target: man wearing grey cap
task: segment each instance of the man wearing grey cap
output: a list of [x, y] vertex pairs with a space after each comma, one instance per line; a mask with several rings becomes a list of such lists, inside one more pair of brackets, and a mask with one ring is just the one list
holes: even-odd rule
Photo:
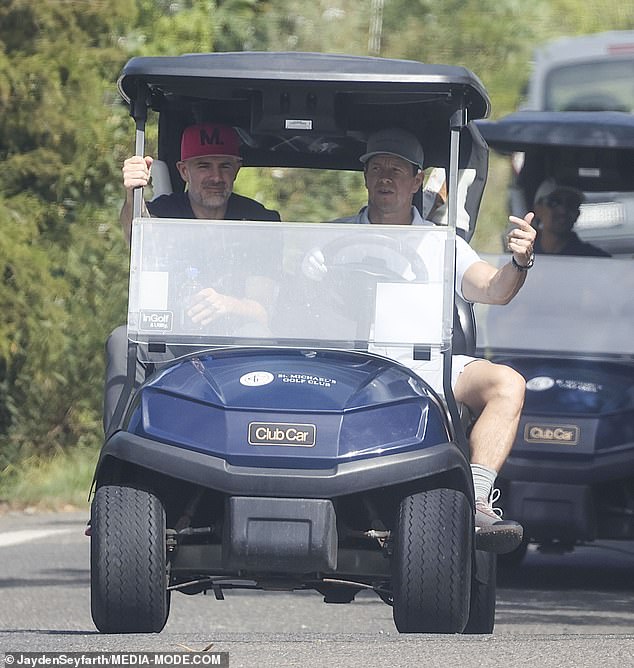
[[[497, 474], [510, 452], [516, 433], [524, 400], [525, 379], [510, 367], [462, 355], [455, 355], [452, 362], [453, 370], [452, 386], [456, 400], [466, 405], [477, 417], [469, 437], [476, 502], [475, 522], [478, 546], [494, 550], [499, 536], [506, 537], [512, 543], [521, 540], [522, 527], [514, 521], [503, 521], [500, 509], [491, 507], [500, 494], [494, 487]], [[339, 221], [366, 224], [431, 225], [412, 204], [412, 197], [421, 188], [423, 181], [424, 152], [421, 144], [413, 134], [398, 128], [380, 130], [369, 137], [365, 154], [359, 158], [364, 164], [365, 183], [368, 193], [368, 203], [354, 216]], [[507, 304], [519, 291], [534, 260], [533, 247], [536, 233], [531, 224], [533, 213], [527, 213], [524, 219], [511, 216], [512, 229], [508, 233], [508, 246], [512, 253], [512, 260], [499, 269], [484, 261], [461, 237], [457, 237], [456, 264], [456, 289], [467, 301], [491, 304]]]

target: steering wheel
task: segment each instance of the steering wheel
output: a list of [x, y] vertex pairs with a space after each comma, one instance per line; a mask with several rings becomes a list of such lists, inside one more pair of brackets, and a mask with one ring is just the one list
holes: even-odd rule
[[411, 246], [402, 243], [386, 234], [374, 233], [357, 235], [353, 234], [345, 235], [327, 243], [321, 250], [324, 257], [327, 272], [341, 270], [363, 274], [375, 281], [382, 278], [391, 281], [401, 281], [408, 280], [402, 274], [384, 265], [376, 265], [363, 261], [343, 264], [336, 262], [336, 256], [347, 248], [355, 246], [377, 246], [383, 249], [388, 249], [406, 262], [410, 267], [416, 281], [425, 281], [428, 277], [427, 270], [422, 259]]
[[[378, 233], [347, 234], [327, 243], [321, 249], [323, 269], [320, 278], [329, 284], [330, 288], [327, 292], [331, 307], [343, 317], [358, 321], [359, 337], [367, 336], [368, 323], [364, 321], [373, 310], [372, 305], [375, 299], [377, 283], [382, 281], [396, 283], [427, 280], [428, 272], [422, 259], [411, 246], [400, 242], [389, 235]], [[360, 261], [350, 262], [337, 261], [337, 257], [346, 249], [355, 246], [377, 246], [383, 250], [387, 249], [406, 264], [405, 270], [411, 270], [413, 278], [407, 277], [402, 273], [387, 266], [383, 257], [373, 264], [367, 260], [372, 257], [368, 255]]]

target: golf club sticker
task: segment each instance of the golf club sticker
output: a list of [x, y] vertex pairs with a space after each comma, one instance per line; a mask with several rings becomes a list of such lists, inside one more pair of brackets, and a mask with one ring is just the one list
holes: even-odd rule
[[256, 387], [268, 385], [275, 379], [274, 375], [266, 371], [252, 371], [240, 377], [240, 383], [245, 386], [250, 387]]
[[555, 385], [555, 381], [553, 378], [546, 376], [540, 376], [530, 379], [526, 384], [526, 389], [532, 391], [544, 391], [550, 389]]
[[288, 383], [304, 385], [310, 385], [324, 387], [331, 387], [337, 384], [336, 379], [327, 377], [318, 376], [307, 373], [278, 373], [276, 377], [284, 383]]

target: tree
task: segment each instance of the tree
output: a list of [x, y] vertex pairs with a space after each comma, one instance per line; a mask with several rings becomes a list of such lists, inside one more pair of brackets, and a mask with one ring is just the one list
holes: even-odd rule
[[[126, 1], [61, 3], [53, 0], [13, 0], [0, 6], [0, 182], [0, 224], [4, 232], [0, 240], [0, 301], [3, 315], [0, 325], [0, 467], [20, 455], [45, 451], [81, 440], [88, 432], [94, 437], [99, 419], [99, 396], [91, 387], [101, 385], [101, 365], [94, 339], [96, 330], [105, 331], [105, 320], [114, 318], [107, 308], [96, 309], [103, 296], [118, 292], [110, 277], [99, 286], [85, 280], [112, 263], [107, 254], [116, 244], [103, 211], [112, 204], [117, 163], [117, 142], [125, 117], [123, 108], [116, 102], [112, 83], [125, 58], [116, 41], [134, 14]], [[125, 273], [119, 270], [121, 287], [125, 284]]]

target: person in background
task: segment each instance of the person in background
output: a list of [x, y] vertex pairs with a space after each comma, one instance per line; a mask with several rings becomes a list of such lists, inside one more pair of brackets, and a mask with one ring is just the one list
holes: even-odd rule
[[610, 257], [609, 253], [587, 242], [582, 241], [573, 230], [575, 224], [580, 214], [580, 207], [584, 199], [583, 193], [578, 189], [560, 184], [552, 179], [546, 179], [541, 183], [536, 192], [534, 200], [535, 217], [532, 224], [537, 228], [538, 233], [534, 248], [536, 254], [552, 254], [576, 256]]

